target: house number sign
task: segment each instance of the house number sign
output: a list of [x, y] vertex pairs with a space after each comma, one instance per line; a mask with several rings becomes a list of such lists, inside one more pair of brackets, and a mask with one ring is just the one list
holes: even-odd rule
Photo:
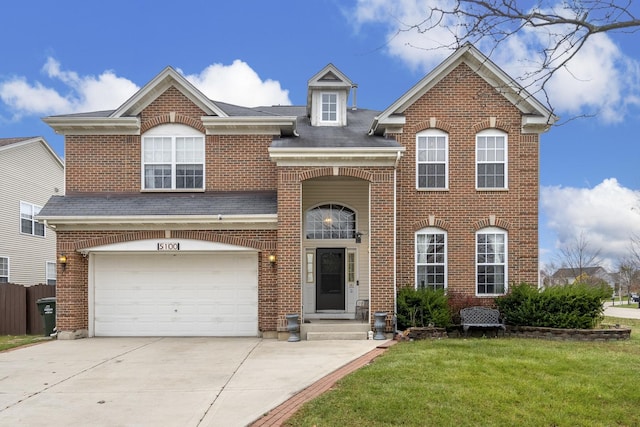
[[178, 242], [166, 242], [160, 243], [161, 242], [157, 243], [157, 250], [160, 251], [179, 251], [180, 249], [180, 243]]

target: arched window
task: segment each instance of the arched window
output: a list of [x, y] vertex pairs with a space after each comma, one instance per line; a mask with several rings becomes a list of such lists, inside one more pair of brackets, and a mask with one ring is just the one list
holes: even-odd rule
[[183, 191], [204, 189], [205, 163], [204, 153], [205, 139], [203, 134], [188, 126], [177, 124], [169, 124], [154, 127], [142, 136], [142, 189], [147, 190], [170, 190]]
[[354, 211], [344, 206], [336, 204], [326, 204], [311, 209], [307, 211], [305, 221], [305, 235], [307, 239], [352, 239], [356, 237], [356, 217]]

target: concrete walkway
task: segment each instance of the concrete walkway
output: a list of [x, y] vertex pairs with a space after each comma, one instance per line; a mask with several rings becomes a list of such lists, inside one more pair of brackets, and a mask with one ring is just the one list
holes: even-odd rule
[[[636, 319], [640, 319], [640, 309], [637, 308], [637, 303], [632, 303], [632, 307], [636, 308], [630, 308], [628, 307], [624, 308], [613, 305], [612, 302], [605, 302], [605, 310], [604, 314], [607, 316], [622, 318]], [[620, 303], [616, 301], [616, 304], [620, 305]]]
[[0, 426], [245, 426], [333, 372], [375, 349], [383, 341], [303, 341], [295, 343], [254, 338], [92, 338], [72, 341], [53, 341], [0, 353]]

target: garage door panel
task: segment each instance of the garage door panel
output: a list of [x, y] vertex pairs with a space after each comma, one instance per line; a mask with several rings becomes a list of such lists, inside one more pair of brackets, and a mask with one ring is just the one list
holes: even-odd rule
[[257, 253], [207, 253], [200, 254], [96, 254], [94, 265], [94, 335], [99, 336], [256, 336], [258, 332], [258, 286]]

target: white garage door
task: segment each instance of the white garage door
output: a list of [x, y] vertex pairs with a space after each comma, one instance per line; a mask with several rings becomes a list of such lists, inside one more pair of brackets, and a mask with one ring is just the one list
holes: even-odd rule
[[204, 254], [96, 254], [93, 265], [94, 299], [94, 336], [258, 336], [258, 285], [257, 254], [248, 252], [220, 253], [211, 252]]

